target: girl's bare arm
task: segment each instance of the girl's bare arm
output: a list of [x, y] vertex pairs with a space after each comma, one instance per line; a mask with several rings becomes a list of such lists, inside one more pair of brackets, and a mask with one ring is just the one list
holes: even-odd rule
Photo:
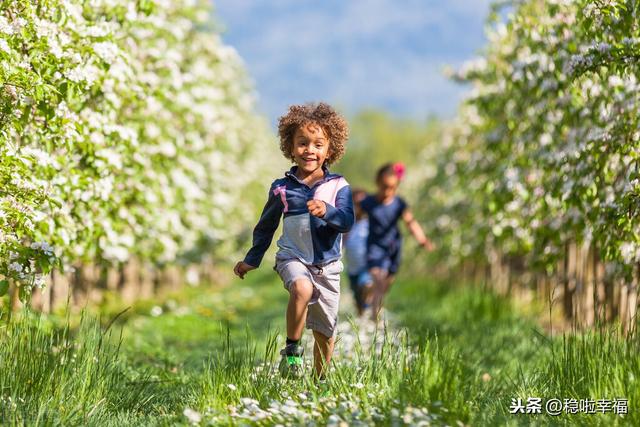
[[426, 237], [422, 228], [418, 222], [413, 215], [410, 209], [406, 208], [402, 215], [402, 218], [410, 232], [420, 245], [421, 246], [430, 251], [434, 249], [434, 246], [430, 240]]

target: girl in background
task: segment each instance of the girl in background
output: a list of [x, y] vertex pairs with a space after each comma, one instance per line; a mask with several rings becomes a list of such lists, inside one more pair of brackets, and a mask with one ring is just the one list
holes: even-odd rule
[[406, 202], [397, 195], [398, 187], [404, 175], [404, 165], [400, 163], [389, 163], [384, 165], [378, 170], [376, 177], [377, 193], [364, 198], [360, 204], [363, 211], [367, 214], [369, 222], [369, 234], [367, 240], [367, 266], [373, 280], [373, 285], [371, 302], [372, 308], [372, 319], [377, 321], [382, 307], [384, 297], [392, 285], [398, 270], [401, 257], [402, 237], [397, 225], [398, 221], [402, 219], [420, 246], [429, 251], [433, 250], [433, 244], [425, 235], [421, 227], [414, 217]]
[[346, 266], [351, 289], [353, 293], [357, 311], [359, 316], [362, 316], [365, 310], [369, 305], [370, 291], [372, 287], [372, 279], [367, 266], [367, 243], [369, 228], [369, 224], [367, 216], [360, 206], [361, 201], [367, 196], [366, 192], [362, 189], [355, 189], [352, 191], [356, 222], [350, 232], [344, 236], [344, 243]]

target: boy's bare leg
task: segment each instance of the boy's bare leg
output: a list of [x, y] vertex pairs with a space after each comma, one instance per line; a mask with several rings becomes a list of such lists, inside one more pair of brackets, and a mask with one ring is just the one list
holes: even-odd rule
[[314, 363], [316, 375], [316, 378], [322, 378], [329, 366], [334, 348], [334, 337], [328, 337], [317, 331], [312, 331], [315, 339], [314, 348]]
[[289, 290], [290, 296], [287, 308], [286, 317], [286, 322], [287, 338], [294, 340], [300, 340], [302, 336], [303, 331], [307, 314], [308, 304], [311, 299], [313, 291], [313, 286], [310, 281], [303, 279], [298, 279], [291, 285]]

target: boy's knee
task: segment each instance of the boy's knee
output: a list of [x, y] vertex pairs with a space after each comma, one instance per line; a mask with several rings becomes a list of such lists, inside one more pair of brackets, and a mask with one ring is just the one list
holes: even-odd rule
[[308, 280], [302, 279], [298, 279], [293, 282], [289, 287], [290, 295], [294, 298], [304, 300], [309, 300], [313, 293], [313, 286]]

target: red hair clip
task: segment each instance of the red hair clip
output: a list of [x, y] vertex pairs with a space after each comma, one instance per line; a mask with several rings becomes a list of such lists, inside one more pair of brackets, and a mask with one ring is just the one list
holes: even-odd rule
[[399, 162], [393, 165], [393, 170], [395, 174], [398, 178], [400, 180], [402, 180], [404, 176], [405, 172], [405, 167], [403, 163]]

